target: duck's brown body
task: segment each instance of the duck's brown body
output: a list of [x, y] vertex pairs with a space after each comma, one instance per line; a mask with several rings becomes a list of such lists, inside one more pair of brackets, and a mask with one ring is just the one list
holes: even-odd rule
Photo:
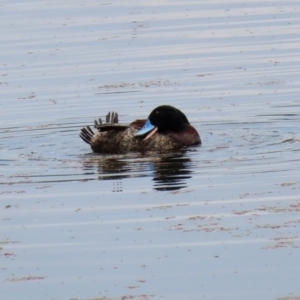
[[128, 125], [124, 125], [118, 124], [118, 118], [116, 113], [112, 118], [108, 117], [106, 125], [95, 121], [95, 128], [100, 130], [94, 133], [89, 127], [82, 128], [80, 136], [85, 142], [89, 144], [94, 152], [106, 154], [111, 154], [126, 153], [132, 151], [137, 151], [141, 152], [150, 151], [167, 151], [180, 148], [184, 146], [199, 144], [201, 143], [200, 137], [196, 129], [188, 123], [182, 127], [180, 131], [173, 131], [169, 130], [162, 133], [157, 132], [148, 139], [144, 139], [144, 136], [136, 136], [136, 132], [144, 126], [146, 120], [137, 120]]

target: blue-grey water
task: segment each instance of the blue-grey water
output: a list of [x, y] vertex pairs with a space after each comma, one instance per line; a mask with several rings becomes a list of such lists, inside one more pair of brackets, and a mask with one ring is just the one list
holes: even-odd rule
[[[13, 0], [0, 3], [1, 42], [0, 47], [0, 197], [1, 207], [0, 230], [0, 300], [58, 300], [62, 299], [75, 300], [221, 299], [300, 300], [299, 272], [300, 264], [300, 152], [299, 119], [300, 107], [300, 1], [192, 1], [81, 1], [27, 1]], [[201, 146], [165, 154], [154, 153], [144, 156], [138, 153], [105, 156], [95, 154], [79, 137], [80, 129], [111, 111], [117, 111], [121, 122], [130, 122], [138, 118], [146, 118], [153, 108], [162, 104], [173, 105], [183, 111], [200, 134], [203, 142]]]

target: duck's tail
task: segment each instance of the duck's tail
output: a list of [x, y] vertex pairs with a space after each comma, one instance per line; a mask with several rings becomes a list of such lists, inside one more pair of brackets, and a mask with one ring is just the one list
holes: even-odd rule
[[90, 145], [91, 144], [91, 140], [94, 134], [94, 133], [90, 127], [88, 126], [87, 126], [81, 129], [80, 137], [84, 140], [82, 141], [84, 141], [88, 144]]
[[[122, 130], [126, 129], [129, 125], [124, 125], [118, 124], [118, 113], [116, 112], [109, 112], [106, 116], [106, 123], [103, 123], [101, 118], [99, 118], [98, 122], [96, 119], [94, 122], [94, 128], [98, 129], [99, 131], [118, 130]], [[93, 130], [88, 126], [87, 126], [81, 129], [80, 137], [88, 144], [91, 145], [91, 140], [94, 134]]]

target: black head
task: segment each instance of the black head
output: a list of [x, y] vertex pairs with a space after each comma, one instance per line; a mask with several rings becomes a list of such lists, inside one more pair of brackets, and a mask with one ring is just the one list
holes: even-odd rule
[[173, 131], [178, 131], [182, 130], [185, 126], [190, 124], [187, 118], [184, 113], [174, 107], [166, 105], [164, 105], [156, 108], [151, 112], [148, 118], [149, 121], [150, 119], [151, 124], [158, 128], [158, 132]]

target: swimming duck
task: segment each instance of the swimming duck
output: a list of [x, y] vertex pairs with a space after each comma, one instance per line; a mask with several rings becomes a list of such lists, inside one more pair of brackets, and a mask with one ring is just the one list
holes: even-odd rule
[[85, 142], [89, 144], [94, 152], [101, 153], [108, 153], [112, 154], [125, 153], [131, 151], [166, 151], [192, 145], [201, 144], [201, 140], [197, 131], [189, 122], [185, 114], [178, 109], [168, 105], [164, 105], [156, 108], [151, 112], [147, 120], [137, 120], [129, 124], [120, 124], [118, 121], [118, 113], [107, 114], [106, 119], [106, 123], [102, 123], [103, 120], [95, 121], [95, 127], [98, 131], [94, 133], [89, 126], [82, 128], [80, 136]]

